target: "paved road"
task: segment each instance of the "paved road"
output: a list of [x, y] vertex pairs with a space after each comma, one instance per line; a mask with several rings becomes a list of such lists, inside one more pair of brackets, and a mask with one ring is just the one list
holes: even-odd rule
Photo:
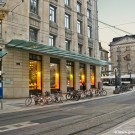
[[76, 102], [76, 104], [70, 104], [58, 106], [54, 106], [47, 108], [47, 107], [24, 111], [18, 112], [8, 113], [4, 113], [0, 115], [0, 135], [95, 135], [102, 132], [107, 129], [128, 119], [134, 116], [135, 116], [135, 99], [134, 101], [135, 94], [133, 91], [132, 93], [119, 95], [102, 99], [86, 101], [87, 102]]

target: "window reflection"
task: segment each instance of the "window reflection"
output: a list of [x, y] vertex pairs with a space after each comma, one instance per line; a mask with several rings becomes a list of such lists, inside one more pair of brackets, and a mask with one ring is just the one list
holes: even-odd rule
[[41, 62], [40, 61], [36, 61], [30, 60], [29, 65], [29, 89], [32, 90], [41, 90]]
[[86, 82], [85, 75], [85, 65], [84, 64], [80, 64], [80, 89], [83, 90], [83, 86]]
[[42, 65], [41, 60], [42, 60], [41, 56], [36, 55], [34, 54], [30, 54], [29, 58], [30, 56], [29, 65], [29, 86], [30, 94], [34, 94], [41, 93], [41, 87], [42, 89], [41, 83], [42, 85], [41, 81], [42, 83], [41, 78], [41, 63]]
[[69, 89], [73, 89], [74, 87], [74, 71], [73, 62], [67, 62], [66, 68], [67, 76], [67, 92]]
[[51, 63], [50, 64], [50, 85], [51, 89], [59, 89], [59, 64]]

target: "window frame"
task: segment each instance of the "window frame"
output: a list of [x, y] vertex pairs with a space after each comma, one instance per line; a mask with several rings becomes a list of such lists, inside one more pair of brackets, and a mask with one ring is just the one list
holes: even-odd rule
[[91, 10], [89, 9], [87, 9], [87, 18], [89, 18], [90, 20], [91, 16]]
[[[39, 8], [38, 10], [39, 2], [38, 0], [30, 0], [30, 12], [35, 13], [33, 14], [38, 14], [39, 10], [38, 12]], [[35, 5], [36, 2], [36, 7]], [[35, 7], [35, 11], [34, 9]], [[34, 4], [34, 2], [35, 2], [35, 3]]]
[[81, 13], [81, 3], [77, 1], [77, 13]]
[[49, 20], [56, 23], [56, 7], [55, 7], [51, 5], [50, 4], [49, 11]]
[[65, 28], [70, 29], [70, 15], [66, 13], [65, 14]]
[[88, 38], [92, 38], [92, 27], [90, 26], [88, 26]]
[[38, 29], [36, 29], [32, 27], [30, 27], [29, 30], [29, 40], [32, 41], [37, 42], [38, 40]]
[[78, 20], [77, 21], [77, 31], [80, 35], [82, 32], [82, 22]]
[[82, 44], [78, 44], [78, 53], [81, 54], [82, 54]]
[[67, 52], [68, 51], [70, 51], [70, 41], [69, 40], [65, 40], [65, 44]]
[[49, 46], [53, 46], [54, 47], [55, 46], [56, 36], [51, 34], [49, 36]]
[[65, 5], [70, 6], [70, 0], [64, 0]]

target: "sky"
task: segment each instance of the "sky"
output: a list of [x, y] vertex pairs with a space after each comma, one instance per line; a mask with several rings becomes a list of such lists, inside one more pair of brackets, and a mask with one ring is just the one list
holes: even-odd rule
[[112, 27], [110, 27], [99, 22], [98, 21], [99, 29], [99, 40], [101, 43], [102, 47], [108, 51], [109, 51], [109, 46], [108, 46], [110, 42], [111, 42], [113, 38], [118, 37], [124, 36], [127, 35], [131, 35], [129, 33], [135, 35], [135, 0], [97, 0], [98, 2], [98, 20], [108, 24], [114, 26], [127, 32], [129, 32], [128, 33], [123, 32], [115, 29]]

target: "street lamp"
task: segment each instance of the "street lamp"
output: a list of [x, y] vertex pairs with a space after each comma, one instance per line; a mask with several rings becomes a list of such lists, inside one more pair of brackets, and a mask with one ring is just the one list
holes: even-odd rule
[[117, 84], [118, 86], [117, 81], [117, 68], [114, 69], [115, 75], [115, 89], [117, 89]]
[[130, 76], [130, 84], [132, 84], [131, 72], [131, 70], [128, 72]]

